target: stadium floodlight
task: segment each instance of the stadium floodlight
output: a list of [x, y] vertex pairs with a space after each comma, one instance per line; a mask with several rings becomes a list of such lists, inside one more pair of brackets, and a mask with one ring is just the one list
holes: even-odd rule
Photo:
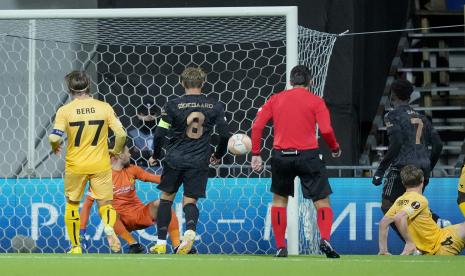
[[[312, 90], [322, 96], [330, 56], [337, 36], [300, 27], [297, 23], [297, 7], [275, 7], [185, 8], [153, 9], [110, 9], [16, 10], [0, 11], [0, 129], [0, 170], [5, 179], [0, 197], [4, 216], [0, 222], [0, 234], [6, 238], [18, 235], [33, 236], [40, 252], [64, 252], [68, 243], [65, 239], [62, 217], [64, 206], [61, 182], [64, 166], [63, 158], [51, 158], [47, 137], [53, 123], [55, 111], [70, 99], [63, 81], [64, 75], [75, 69], [85, 70], [91, 75], [93, 95], [111, 104], [127, 129], [134, 128], [136, 111], [145, 97], [151, 97], [159, 110], [170, 97], [182, 94], [178, 76], [187, 65], [202, 66], [209, 74], [203, 91], [225, 103], [228, 119], [234, 132], [249, 133], [252, 122], [258, 109], [271, 94], [286, 89], [291, 68], [299, 63], [311, 68], [314, 78]], [[201, 210], [199, 251], [206, 253], [272, 253], [274, 245], [266, 236], [268, 204], [271, 200], [269, 178], [258, 178], [252, 173], [245, 157], [228, 155], [224, 160], [225, 165], [216, 169], [218, 175], [212, 179], [206, 200], [199, 202]], [[290, 254], [316, 252], [317, 230], [311, 203], [303, 202], [296, 188], [296, 197], [289, 203], [288, 242]], [[94, 225], [92, 252], [107, 252], [104, 243], [100, 241], [98, 225]], [[156, 187], [140, 183], [139, 192], [144, 199], [151, 200], [157, 197]], [[272, 134], [267, 128], [263, 154], [265, 162], [269, 159], [272, 146]], [[149, 243], [152, 236], [141, 232], [142, 243]], [[0, 251], [7, 251], [9, 242], [0, 242]], [[266, 170], [262, 176], [269, 176], [270, 171]]]

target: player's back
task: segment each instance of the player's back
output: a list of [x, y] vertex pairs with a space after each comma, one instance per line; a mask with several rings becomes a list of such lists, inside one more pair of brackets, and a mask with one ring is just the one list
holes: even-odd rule
[[211, 153], [210, 144], [210, 138], [214, 127], [219, 116], [224, 116], [224, 108], [219, 102], [204, 95], [184, 95], [173, 100], [169, 101], [166, 107], [166, 112], [170, 115], [172, 136], [167, 147], [167, 152], [164, 160], [173, 167], [178, 168], [196, 168], [200, 166], [208, 166], [208, 161]]
[[430, 152], [428, 148], [431, 144], [433, 129], [429, 120], [424, 115], [417, 112], [408, 105], [401, 105], [388, 113], [385, 119], [388, 132], [398, 131], [402, 138], [402, 145], [399, 154], [393, 161], [392, 165], [397, 168], [401, 168], [406, 165], [412, 164], [429, 172], [431, 163], [430, 156]]
[[66, 169], [73, 173], [82, 174], [93, 174], [111, 169], [108, 148], [108, 130], [113, 109], [107, 103], [90, 98], [87, 99], [76, 99], [60, 108], [57, 113], [57, 121], [60, 116], [64, 121], [65, 129], [68, 138], [66, 158]]
[[393, 206], [393, 211], [389, 210], [388, 215], [393, 217], [395, 213], [403, 210], [407, 213], [408, 219], [408, 230], [412, 238], [418, 249], [428, 253], [436, 252], [439, 246], [438, 241], [441, 236], [441, 230], [438, 225], [434, 221], [429, 207], [428, 200], [424, 196], [416, 192], [405, 192], [402, 196], [397, 199]]

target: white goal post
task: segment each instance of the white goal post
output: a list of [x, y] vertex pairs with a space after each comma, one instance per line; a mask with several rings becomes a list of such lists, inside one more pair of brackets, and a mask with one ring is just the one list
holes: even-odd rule
[[[191, 64], [203, 67], [209, 73], [205, 90], [224, 103], [235, 132], [249, 132], [251, 123], [259, 106], [273, 93], [286, 89], [291, 69], [298, 63], [308, 65], [314, 75], [314, 92], [322, 96], [330, 56], [337, 36], [311, 30], [298, 26], [296, 6], [265, 7], [125, 9], [10, 10], [0, 12], [0, 70], [0, 106], [3, 110], [0, 126], [4, 131], [0, 136], [0, 168], [4, 179], [0, 201], [2, 212], [12, 216], [6, 221], [0, 221], [0, 231], [5, 239], [20, 236], [32, 236], [41, 252], [64, 252], [65, 235], [61, 220], [63, 205], [61, 179], [64, 159], [51, 156], [45, 134], [49, 132], [56, 109], [69, 99], [62, 79], [70, 70], [79, 69], [86, 70], [93, 77], [92, 90], [97, 97], [110, 103], [127, 128], [137, 128], [134, 119], [137, 108], [149, 96], [159, 109], [171, 96], [180, 94], [177, 76], [181, 68]], [[211, 192], [201, 209], [229, 208], [230, 201], [238, 200], [235, 212], [227, 210], [201, 217], [200, 223], [204, 223], [205, 241], [201, 243], [200, 250], [206, 253], [270, 253], [271, 243], [266, 233], [268, 203], [272, 200], [268, 192], [270, 171], [259, 177], [252, 172], [245, 158], [228, 155], [210, 186]], [[289, 202], [287, 239], [290, 254], [309, 253], [308, 248], [302, 249], [302, 238], [311, 243], [310, 234], [299, 231], [299, 225], [308, 225], [313, 218], [299, 219], [299, 214], [309, 214], [309, 205], [303, 212], [299, 188]], [[148, 184], [141, 183], [138, 188], [144, 200], [152, 200], [158, 196], [157, 190]], [[98, 234], [99, 230], [98, 222], [94, 227], [95, 252], [106, 252]], [[265, 162], [269, 157], [272, 137], [268, 128], [265, 140]], [[0, 239], [0, 252], [11, 250], [8, 241]], [[153, 231], [139, 234], [140, 238], [153, 242]], [[249, 238], [244, 248], [230, 240]], [[254, 196], [246, 205], [240, 205], [250, 193]], [[21, 222], [15, 229], [12, 219]]]

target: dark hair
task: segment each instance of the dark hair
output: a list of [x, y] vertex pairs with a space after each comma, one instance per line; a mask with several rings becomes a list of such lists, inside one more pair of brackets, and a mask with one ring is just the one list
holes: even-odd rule
[[411, 95], [413, 91], [413, 86], [409, 81], [405, 80], [395, 80], [391, 85], [391, 93], [392, 93], [399, 99], [403, 101], [409, 100]]
[[400, 173], [401, 179], [403, 184], [405, 188], [411, 188], [418, 187], [424, 180], [424, 174], [422, 170], [413, 165], [407, 165], [402, 168], [402, 169]]
[[206, 73], [202, 68], [198, 67], [187, 67], [182, 73], [180, 77], [181, 82], [184, 87], [187, 88], [202, 88], [206, 78]]
[[309, 85], [312, 78], [310, 70], [306, 66], [302, 65], [297, 65], [291, 70], [290, 77], [290, 83], [292, 86], [301, 85], [307, 86]]
[[65, 80], [68, 88], [72, 95], [73, 94], [90, 93], [90, 78], [85, 71], [74, 70], [65, 76]]

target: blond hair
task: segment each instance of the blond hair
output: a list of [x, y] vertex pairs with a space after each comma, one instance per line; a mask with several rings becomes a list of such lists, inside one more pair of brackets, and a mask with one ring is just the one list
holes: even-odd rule
[[202, 88], [203, 85], [206, 79], [206, 73], [202, 68], [198, 67], [187, 67], [182, 73], [180, 77], [180, 80], [185, 89], [194, 88]]
[[424, 174], [422, 170], [418, 168], [413, 165], [407, 165], [402, 168], [400, 174], [403, 186], [404, 185], [405, 188], [412, 188], [420, 186], [421, 184], [424, 180]]

